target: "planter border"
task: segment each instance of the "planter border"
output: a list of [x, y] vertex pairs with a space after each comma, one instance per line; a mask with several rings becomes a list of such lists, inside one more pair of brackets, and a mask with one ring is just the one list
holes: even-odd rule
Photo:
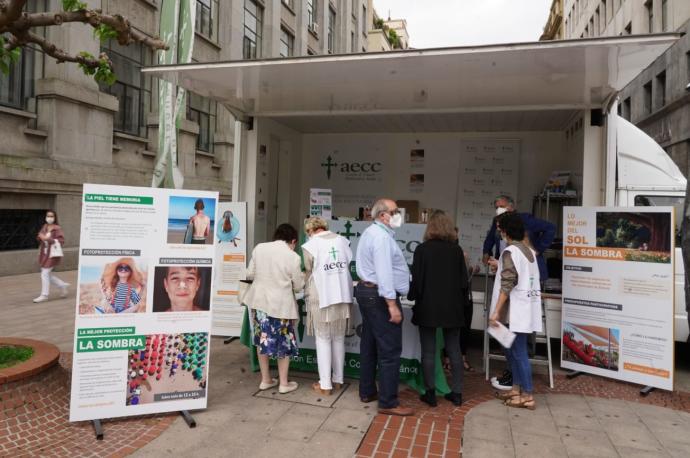
[[18, 338], [0, 337], [0, 345], [6, 345], [25, 346], [33, 348], [34, 354], [26, 361], [4, 369], [0, 369], [0, 385], [11, 382], [17, 381], [34, 376], [58, 364], [60, 353], [58, 348], [52, 344], [32, 339]]

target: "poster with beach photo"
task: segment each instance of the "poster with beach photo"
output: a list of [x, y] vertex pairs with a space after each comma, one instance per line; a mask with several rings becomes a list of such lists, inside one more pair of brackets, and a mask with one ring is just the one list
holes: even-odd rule
[[217, 219], [218, 194], [214, 192], [85, 184], [83, 189], [77, 299], [75, 306], [75, 336], [71, 387], [70, 422], [206, 408], [212, 309], [211, 299], [215, 269], [215, 223]]
[[674, 299], [674, 220], [673, 207], [566, 207], [564, 211], [563, 284], [561, 365], [565, 368], [667, 390], [673, 390], [674, 372]]

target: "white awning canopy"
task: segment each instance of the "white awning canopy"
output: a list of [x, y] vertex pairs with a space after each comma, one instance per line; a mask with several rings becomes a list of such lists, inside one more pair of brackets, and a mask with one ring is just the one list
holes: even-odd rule
[[[338, 130], [338, 120], [366, 116], [386, 122], [388, 115], [402, 116], [437, 115], [441, 129], [463, 122], [457, 114], [487, 113], [487, 120], [499, 113], [522, 111], [539, 112], [538, 118], [547, 124], [554, 123], [550, 111], [560, 113], [559, 119], [565, 119], [571, 110], [601, 107], [612, 94], [621, 89], [679, 38], [679, 33], [453, 48], [396, 51], [392, 52], [209, 63], [148, 67], [143, 72], [176, 82], [185, 88], [218, 101], [238, 114], [291, 119], [299, 131], [320, 130], [312, 124], [325, 123], [324, 129]], [[364, 122], [358, 129], [366, 130], [370, 123]], [[476, 130], [491, 130], [480, 126]], [[531, 118], [526, 124], [537, 122]]]

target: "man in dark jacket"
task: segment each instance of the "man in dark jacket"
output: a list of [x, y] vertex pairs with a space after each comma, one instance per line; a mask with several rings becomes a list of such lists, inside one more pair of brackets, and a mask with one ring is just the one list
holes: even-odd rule
[[[556, 226], [548, 221], [539, 219], [528, 213], [519, 213], [525, 227], [531, 246], [537, 253], [537, 258], [542, 284], [548, 277], [546, 262], [543, 256], [543, 252], [551, 245], [556, 234]], [[483, 262], [486, 264], [492, 255], [498, 260], [501, 250], [501, 239], [496, 229], [496, 222], [494, 217], [483, 246]], [[494, 200], [497, 215], [507, 212], [516, 212], [514, 201], [509, 196], [501, 195]]]

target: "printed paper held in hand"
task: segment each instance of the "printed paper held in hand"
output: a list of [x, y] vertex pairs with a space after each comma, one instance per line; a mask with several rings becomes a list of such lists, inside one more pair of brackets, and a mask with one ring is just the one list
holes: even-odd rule
[[488, 333], [498, 341], [503, 347], [507, 348], [511, 347], [516, 336], [515, 333], [511, 332], [506, 326], [499, 322], [498, 321], [497, 326], [488, 325]]

